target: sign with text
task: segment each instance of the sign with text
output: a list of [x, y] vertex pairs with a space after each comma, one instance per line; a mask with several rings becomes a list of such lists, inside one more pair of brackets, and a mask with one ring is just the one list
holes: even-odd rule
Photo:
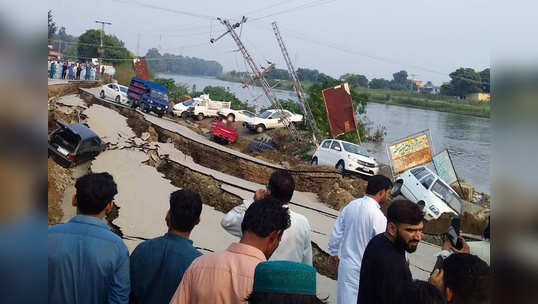
[[433, 162], [435, 167], [438, 174], [444, 181], [450, 185], [458, 180], [454, 167], [449, 154], [448, 150], [444, 150], [433, 157]]
[[413, 136], [402, 139], [390, 144], [388, 148], [389, 156], [392, 166], [393, 172], [397, 174], [406, 170], [432, 161], [430, 142], [429, 140], [428, 133], [425, 131]]

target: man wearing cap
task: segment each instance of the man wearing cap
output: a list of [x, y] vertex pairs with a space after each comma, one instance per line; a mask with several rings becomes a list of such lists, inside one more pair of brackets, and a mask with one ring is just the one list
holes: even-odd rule
[[244, 303], [244, 299], [251, 293], [254, 279], [254, 274], [256, 266], [270, 257], [278, 246], [284, 230], [290, 226], [290, 217], [287, 209], [282, 207], [278, 200], [268, 197], [253, 203], [247, 210], [241, 225], [242, 229], [242, 237], [239, 243], [233, 243], [224, 251], [204, 255], [196, 259], [186, 271], [180, 284], [171, 300], [170, 304], [197, 303]]
[[299, 263], [287, 261], [266, 261], [258, 264], [255, 270], [254, 278], [253, 291], [246, 300], [249, 304], [290, 303], [309, 303], [316, 304], [325, 302], [317, 298], [316, 293], [316, 270], [311, 266]]

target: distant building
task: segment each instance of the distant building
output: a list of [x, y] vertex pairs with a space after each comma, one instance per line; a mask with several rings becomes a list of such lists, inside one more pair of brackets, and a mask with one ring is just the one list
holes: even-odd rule
[[470, 100], [476, 101], [480, 101], [489, 102], [490, 100], [490, 93], [473, 93], [465, 96], [465, 99]]
[[417, 87], [419, 90], [423, 88], [424, 88], [424, 86], [423, 81], [419, 80], [410, 79], [410, 81], [414, 83]]
[[63, 53], [61, 51], [52, 49], [53, 48], [49, 48], [48, 56], [48, 60], [52, 60], [61, 59], [63, 55]]
[[427, 93], [434, 95], [440, 94], [440, 87], [435, 86], [427, 84], [421, 89], [420, 88], [420, 92]]

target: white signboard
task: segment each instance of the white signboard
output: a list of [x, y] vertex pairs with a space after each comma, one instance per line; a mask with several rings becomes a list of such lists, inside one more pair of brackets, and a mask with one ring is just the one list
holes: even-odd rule
[[433, 162], [437, 172], [440, 177], [446, 182], [450, 185], [452, 183], [458, 181], [457, 176], [450, 157], [448, 150], [444, 150], [433, 157]]

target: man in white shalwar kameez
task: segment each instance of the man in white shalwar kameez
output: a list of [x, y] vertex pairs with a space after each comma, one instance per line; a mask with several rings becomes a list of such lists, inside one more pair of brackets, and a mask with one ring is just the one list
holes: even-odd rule
[[337, 304], [357, 303], [362, 258], [368, 242], [376, 235], [385, 231], [387, 223], [387, 219], [381, 210], [381, 206], [389, 199], [389, 195], [392, 188], [392, 182], [386, 177], [381, 175], [377, 175], [370, 178], [367, 187], [365, 196], [352, 201], [343, 208], [334, 224], [328, 241], [329, 263], [335, 266], [338, 265], [337, 298]]

